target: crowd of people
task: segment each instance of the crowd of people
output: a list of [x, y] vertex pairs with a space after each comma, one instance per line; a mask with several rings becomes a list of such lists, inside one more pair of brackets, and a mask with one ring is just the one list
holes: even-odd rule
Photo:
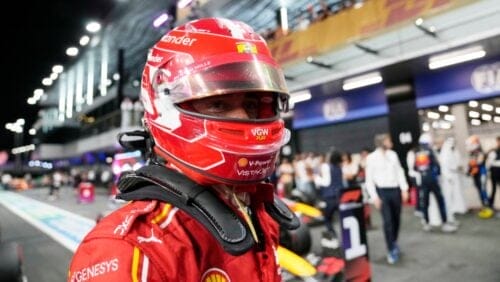
[[260, 33], [267, 40], [273, 40], [285, 35], [290, 32], [301, 31], [305, 30], [312, 24], [323, 21], [329, 17], [347, 9], [355, 7], [355, 3], [361, 3], [363, 2], [348, 0], [340, 1], [334, 4], [329, 4], [328, 1], [322, 0], [309, 4], [295, 16], [289, 20], [288, 26], [289, 30], [285, 31], [279, 26], [271, 27]]
[[[401, 251], [397, 242], [399, 230], [401, 208], [404, 203], [415, 203], [415, 214], [420, 220], [424, 231], [428, 232], [439, 227], [443, 233], [453, 233], [458, 230], [460, 223], [457, 219], [457, 214], [464, 214], [475, 209], [472, 199], [465, 194], [464, 178], [469, 177], [478, 193], [478, 198], [482, 204], [477, 215], [482, 218], [490, 218], [495, 214], [494, 207], [496, 187], [500, 181], [500, 136], [496, 138], [497, 146], [488, 150], [483, 150], [478, 136], [474, 135], [467, 140], [468, 155], [462, 156], [456, 148], [456, 141], [452, 138], [441, 140], [434, 140], [430, 134], [423, 133], [417, 145], [408, 151], [406, 158], [407, 171], [404, 170], [397, 155], [392, 149], [393, 144], [388, 135], [375, 136], [375, 150], [365, 149], [358, 153], [342, 152], [336, 149], [320, 154], [310, 152], [296, 154], [293, 159], [283, 158], [276, 171], [277, 190], [280, 196], [298, 199], [322, 208], [325, 221], [325, 229], [336, 237], [333, 225], [333, 215], [338, 208], [338, 201], [342, 188], [357, 186], [363, 189], [365, 202], [373, 204], [381, 212], [388, 254], [387, 261], [391, 264], [398, 262]], [[487, 185], [488, 174], [491, 185]]]

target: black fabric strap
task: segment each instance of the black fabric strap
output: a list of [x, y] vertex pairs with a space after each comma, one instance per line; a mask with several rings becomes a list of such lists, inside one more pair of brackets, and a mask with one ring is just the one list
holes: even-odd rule
[[133, 173], [128, 173], [121, 176], [118, 184], [121, 192], [117, 197], [124, 200], [160, 200], [172, 204], [190, 215], [203, 225], [218, 241], [227, 252], [233, 255], [239, 255], [245, 253], [254, 245], [254, 241], [248, 229], [234, 212], [213, 194], [210, 189], [197, 184], [190, 180], [186, 177], [169, 169], [156, 165], [145, 166]]
[[297, 229], [301, 225], [300, 221], [297, 216], [293, 213], [283, 201], [277, 197], [274, 197], [273, 203], [266, 203], [265, 205], [267, 213], [275, 220], [279, 223], [280, 226], [286, 229], [291, 230]]
[[[118, 184], [121, 193], [116, 197], [125, 200], [160, 200], [172, 204], [190, 215], [203, 225], [217, 240], [227, 252], [233, 255], [240, 255], [249, 250], [255, 243], [247, 226], [237, 215], [208, 188], [198, 184], [181, 174], [159, 165], [147, 165], [134, 172], [128, 172], [121, 175]], [[266, 210], [271, 217], [279, 223], [281, 227], [288, 229], [295, 229], [299, 227], [300, 222], [296, 215], [278, 198], [274, 196], [274, 202], [265, 203]]]

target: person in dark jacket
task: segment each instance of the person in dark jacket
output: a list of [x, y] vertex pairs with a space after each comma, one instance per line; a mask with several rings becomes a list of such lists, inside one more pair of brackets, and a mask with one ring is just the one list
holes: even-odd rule
[[437, 201], [442, 223], [441, 230], [444, 232], [454, 232], [457, 230], [457, 226], [448, 221], [446, 204], [444, 199], [439, 181], [440, 171], [441, 170], [440, 165], [431, 146], [432, 144], [432, 139], [430, 135], [424, 132], [419, 139], [419, 146], [415, 149], [414, 170], [418, 173], [418, 177], [420, 180], [420, 189], [423, 194], [423, 203], [422, 210], [424, 218], [423, 227], [423, 231], [430, 231], [432, 227], [429, 223], [429, 201], [430, 193], [433, 193]]
[[[322, 163], [320, 167], [320, 173], [315, 175], [315, 183], [321, 199], [324, 203], [323, 212], [325, 227], [330, 238], [336, 239], [337, 235], [333, 226], [333, 220], [335, 211], [338, 210], [339, 200], [341, 190], [345, 187], [343, 180], [341, 165], [342, 161], [340, 152], [334, 150], [327, 157], [328, 161]], [[338, 241], [334, 240], [338, 243]]]

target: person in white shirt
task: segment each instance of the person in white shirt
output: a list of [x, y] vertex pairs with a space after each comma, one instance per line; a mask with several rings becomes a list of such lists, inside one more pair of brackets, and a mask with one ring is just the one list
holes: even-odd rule
[[393, 264], [398, 261], [400, 254], [400, 250], [397, 242], [400, 224], [400, 216], [402, 203], [408, 200], [408, 184], [397, 154], [392, 150], [393, 144], [389, 135], [385, 134], [375, 136], [376, 150], [368, 155], [366, 166], [366, 187], [375, 207], [381, 211], [383, 219], [384, 230], [384, 234], [388, 252], [387, 259], [388, 263]]
[[359, 165], [356, 161], [355, 163], [352, 159], [352, 156], [350, 152], [346, 152], [342, 154], [342, 172], [343, 176], [347, 183], [348, 187], [351, 187], [357, 185], [357, 176], [359, 172]]

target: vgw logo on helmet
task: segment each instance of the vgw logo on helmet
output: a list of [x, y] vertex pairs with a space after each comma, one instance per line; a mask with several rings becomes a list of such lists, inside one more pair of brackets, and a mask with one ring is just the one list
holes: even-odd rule
[[269, 129], [267, 128], [255, 128], [251, 130], [252, 135], [256, 138], [257, 141], [262, 141], [266, 139], [269, 134]]

